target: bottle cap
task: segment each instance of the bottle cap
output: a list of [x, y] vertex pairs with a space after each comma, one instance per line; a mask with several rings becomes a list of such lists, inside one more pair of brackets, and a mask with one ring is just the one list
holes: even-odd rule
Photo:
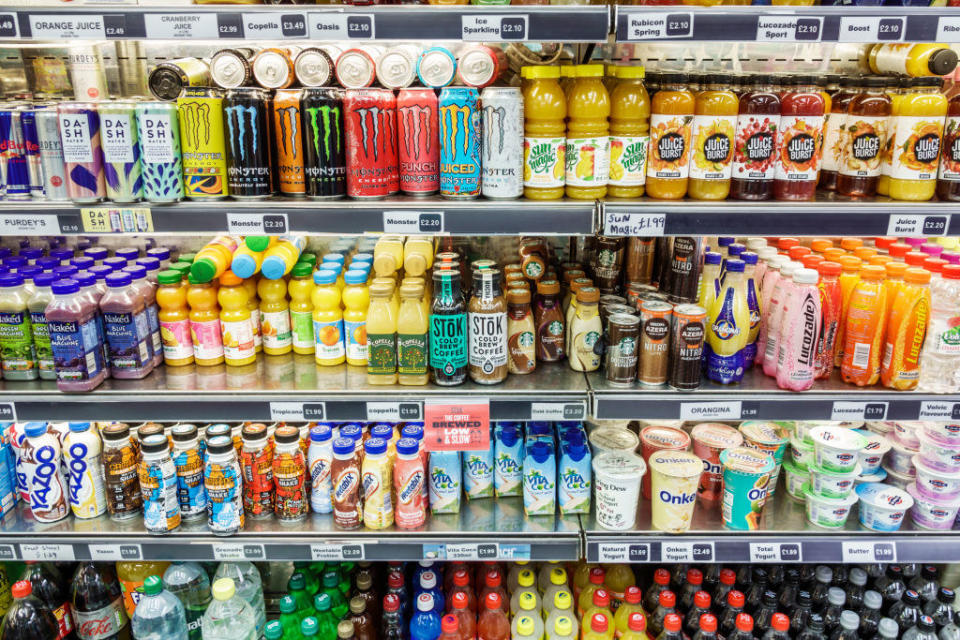
[[[111, 288], [121, 288], [130, 285], [132, 280], [131, 274], [125, 271], [119, 271], [107, 275], [105, 279], [106, 285]], [[79, 283], [77, 283], [77, 290], [79, 290]]]
[[866, 265], [860, 270], [861, 279], [875, 281], [883, 280], [886, 275], [886, 270], [884, 267], [876, 265]]
[[878, 631], [881, 636], [892, 639], [897, 638], [899, 634], [899, 626], [895, 621], [889, 618], [881, 618], [878, 624]]
[[555, 619], [554, 628], [557, 635], [565, 637], [572, 635], [573, 629], [573, 624], [571, 618], [564, 616], [560, 616]]
[[92, 424], [88, 422], [68, 422], [68, 427], [71, 432], [80, 433], [84, 432], [89, 430]]
[[317, 618], [310, 616], [303, 619], [300, 626], [301, 634], [305, 637], [311, 637], [316, 636], [319, 630], [319, 626]]
[[669, 609], [675, 607], [676, 603], [676, 596], [671, 590], [665, 590], [660, 593], [658, 599], [660, 606], [664, 607]]
[[928, 68], [931, 74], [938, 76], [943, 76], [949, 74], [956, 68], [958, 60], [958, 56], [953, 50], [944, 48], [934, 51], [928, 60]]
[[836, 606], [844, 606], [846, 599], [846, 594], [840, 587], [829, 587], [827, 597], [829, 603]]
[[315, 426], [310, 429], [310, 438], [311, 442], [326, 442], [332, 440], [332, 429], [330, 425], [326, 424], [321, 424]]
[[918, 606], [920, 601], [920, 596], [915, 590], [909, 589], [904, 592], [902, 597], [902, 601], [911, 606]]
[[710, 594], [705, 591], [700, 590], [696, 592], [694, 596], [694, 606], [698, 608], [705, 609], [709, 608], [711, 604], [711, 598]]
[[701, 630], [710, 633], [716, 632], [717, 628], [717, 618], [713, 614], [705, 613], [699, 617], [699, 626]]
[[710, 251], [704, 254], [704, 258], [705, 264], [718, 265], [722, 263], [723, 257], [720, 253]]
[[[432, 595], [428, 593], [421, 593], [417, 598], [416, 606], [418, 611], [432, 611], [434, 606], [434, 600]], [[487, 594], [490, 595], [498, 595], [496, 594]], [[497, 608], [495, 607], [488, 607], [489, 608]]]
[[[314, 598], [314, 607], [317, 611], [322, 612], [330, 610], [332, 606], [332, 601], [328, 593], [319, 593]], [[336, 587], [338, 580], [335, 573], [332, 580], [333, 584], [327, 584], [327, 577], [325, 574], [323, 581], [323, 586], [326, 588]], [[396, 594], [390, 594], [396, 598]]]
[[647, 622], [644, 614], [638, 610], [629, 614], [628, 619], [628, 627], [631, 631], [640, 632], [645, 631]]
[[522, 615], [517, 618], [517, 629], [520, 636], [531, 636], [535, 630], [535, 626], [534, 619], [528, 615]]
[[930, 282], [931, 272], [925, 269], [912, 267], [905, 270], [904, 279], [907, 282], [917, 284], [927, 284]]
[[[383, 598], [382, 608], [384, 612], [395, 612], [399, 610], [400, 606], [400, 600], [398, 595], [394, 593], [388, 593]], [[393, 578], [395, 574], [391, 574], [388, 579], [388, 583], [390, 582], [390, 578]]]
[[27, 437], [38, 437], [48, 432], [48, 426], [46, 422], [28, 422], [24, 427], [24, 432]]
[[728, 605], [734, 608], [738, 608], [742, 609], [745, 604], [745, 594], [736, 590], [732, 590], [728, 593], [727, 600]]
[[844, 629], [851, 630], [857, 630], [860, 622], [859, 617], [855, 612], [849, 610], [845, 610], [841, 612], [840, 620], [840, 624]]
[[459, 619], [453, 615], [444, 615], [441, 620], [441, 629], [443, 633], [456, 633], [459, 629]]
[[337, 637], [346, 640], [354, 637], [354, 625], [352, 621], [348, 620], [341, 620], [337, 626]]
[[364, 444], [365, 454], [372, 455], [384, 454], [387, 450], [387, 441], [382, 438], [378, 438], [370, 437]]
[[729, 259], [726, 263], [726, 268], [727, 272], [740, 273], [744, 272], [745, 268], [745, 264], [742, 260], [734, 259]]
[[571, 609], [572, 605], [572, 595], [566, 591], [558, 591], [554, 597], [554, 605], [556, 609], [567, 610]]
[[[501, 608], [501, 597], [499, 593], [493, 592], [489, 592], [486, 597], [484, 604], [485, 607], [492, 610]], [[490, 585], [488, 580], [488, 586], [497, 586], [495, 585]]]
[[601, 613], [595, 613], [591, 619], [591, 628], [594, 632], [601, 633], [605, 633], [608, 628], [608, 621], [606, 616]]
[[13, 584], [11, 591], [14, 598], [24, 598], [32, 594], [32, 585], [30, 581], [26, 580], [21, 580]]
[[645, 76], [645, 66], [617, 66], [617, 77], [624, 79], [643, 79]]
[[754, 622], [752, 617], [749, 614], [741, 613], [736, 616], [735, 623], [737, 629], [744, 632], [752, 632], [754, 627]]
[[672, 613], [664, 617], [664, 629], [669, 632], [675, 633], [680, 631], [682, 624], [682, 619], [678, 614]]
[[300, 439], [300, 432], [299, 428], [287, 425], [277, 427], [274, 433], [274, 439], [277, 444], [292, 444], [299, 443]]
[[356, 614], [361, 614], [365, 611], [366, 605], [366, 599], [362, 596], [355, 596], [349, 600], [349, 609], [351, 613]]
[[804, 268], [811, 269], [816, 269], [820, 263], [822, 263], [824, 260], [823, 256], [814, 254], [809, 255], [805, 256], [801, 259], [801, 263]]
[[817, 267], [819, 274], [823, 276], [838, 276], [842, 269], [841, 264], [833, 261], [825, 261], [820, 263]]
[[774, 630], [784, 632], [788, 630], [790, 625], [790, 621], [788, 617], [781, 613], [774, 613], [771, 619], [771, 624]]
[[938, 592], [937, 596], [937, 600], [946, 604], [952, 604], [955, 600], [955, 592], [953, 589], [946, 587], [941, 587]]
[[343, 455], [355, 453], [355, 441], [351, 438], [340, 437], [333, 441], [333, 453]]
[[670, 580], [670, 576], [669, 571], [661, 568], [654, 571], [654, 582], [659, 585], [663, 586], [669, 584]]
[[813, 269], [806, 268], [802, 268], [793, 273], [793, 281], [798, 284], [815, 284], [818, 282], [819, 276], [818, 272]]
[[143, 453], [156, 453], [165, 451], [169, 451], [169, 441], [165, 435], [161, 434], [154, 434], [142, 439], [141, 444], [141, 449]]
[[523, 67], [529, 79], [543, 79], [560, 78], [560, 68], [555, 66], [541, 65]]
[[222, 578], [215, 581], [212, 587], [212, 594], [214, 599], [222, 601], [228, 600], [235, 595], [235, 586], [233, 580], [229, 578]]
[[610, 604], [610, 595], [606, 590], [601, 588], [594, 591], [592, 599], [594, 606], [602, 608], [607, 608]]
[[642, 598], [642, 593], [640, 588], [633, 585], [631, 585], [626, 588], [624, 596], [624, 601], [631, 604], [636, 604], [641, 602]]

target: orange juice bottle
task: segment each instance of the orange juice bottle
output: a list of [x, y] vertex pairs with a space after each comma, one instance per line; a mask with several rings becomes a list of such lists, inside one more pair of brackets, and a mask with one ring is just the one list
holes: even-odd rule
[[934, 75], [942, 76], [952, 73], [957, 66], [958, 56], [948, 45], [933, 43], [886, 43], [872, 48], [868, 58], [871, 69], [875, 74], [892, 75], [906, 75], [914, 77]]
[[366, 367], [368, 360], [366, 320], [369, 303], [369, 292], [366, 279], [366, 274], [363, 270], [353, 269], [347, 271], [344, 276], [345, 286], [342, 292], [344, 328], [346, 353], [347, 364]]
[[929, 285], [931, 275], [929, 271], [919, 268], [908, 268], [905, 272], [903, 282], [892, 305], [886, 332], [884, 355], [881, 370], [881, 382], [885, 387], [901, 390], [909, 390], [916, 387], [919, 379], [920, 357], [929, 321], [931, 300]]
[[260, 298], [259, 311], [263, 351], [269, 355], [280, 355], [288, 353], [292, 350], [292, 335], [290, 323], [289, 306], [287, 300], [287, 283], [284, 279], [272, 280], [261, 278], [257, 284], [257, 292]]
[[563, 197], [565, 181], [565, 159], [567, 100], [558, 82], [559, 68], [552, 66], [525, 67], [529, 83], [524, 91], [524, 194], [526, 198], [538, 200], [551, 200]]
[[643, 196], [646, 173], [646, 159], [649, 140], [650, 99], [643, 82], [645, 70], [639, 66], [618, 67], [617, 73], [619, 80], [611, 95], [610, 134], [610, 171], [607, 194], [612, 197], [635, 198]]
[[887, 137], [882, 149], [881, 158], [881, 172], [877, 184], [877, 195], [889, 196], [889, 182], [892, 166], [900, 101], [913, 79], [906, 76], [886, 78], [885, 91], [891, 102], [890, 116], [887, 122]]
[[198, 282], [191, 273], [188, 278], [187, 301], [190, 307], [189, 315], [191, 338], [193, 343], [195, 364], [202, 366], [212, 366], [224, 362], [224, 353], [220, 323], [220, 308], [218, 304], [218, 291], [211, 282]]
[[222, 235], [216, 237], [205, 245], [196, 255], [189, 271], [198, 282], [209, 282], [223, 274], [231, 266], [233, 255], [238, 246], [239, 242], [237, 238], [227, 235]]
[[337, 274], [331, 270], [319, 270], [313, 274], [314, 288], [311, 296], [313, 308], [313, 331], [315, 338], [315, 360], [318, 365], [332, 366], [345, 362], [345, 350], [342, 312], [340, 308], [341, 294], [336, 284]]
[[159, 273], [157, 277], [159, 286], [156, 292], [156, 298], [159, 309], [158, 316], [163, 348], [164, 361], [169, 366], [179, 366], [194, 363], [194, 350], [190, 330], [189, 311], [187, 305], [187, 290], [178, 271], [167, 270]]
[[315, 342], [313, 324], [313, 312], [312, 293], [314, 289], [314, 284], [312, 275], [313, 267], [308, 263], [297, 263], [291, 271], [291, 277], [287, 286], [288, 294], [290, 298], [289, 309], [293, 351], [299, 354], [315, 354]]
[[905, 88], [895, 103], [895, 113], [889, 133], [893, 141], [890, 145], [891, 153], [890, 161], [889, 196], [895, 200], [924, 201], [931, 199], [935, 193], [938, 163], [948, 102], [940, 92], [943, 82], [939, 77], [928, 76], [911, 79], [909, 88]]
[[844, 350], [841, 368], [841, 373], [844, 381], [861, 386], [874, 385], [879, 380], [884, 332], [886, 325], [885, 311], [887, 290], [883, 282], [885, 274], [884, 266], [868, 265], [860, 271], [860, 280], [854, 287], [850, 297], [846, 320]]
[[394, 307], [391, 299], [395, 292], [389, 282], [374, 282], [370, 288], [370, 303], [367, 314], [368, 358], [367, 373], [367, 383], [373, 385], [397, 384], [397, 351], [396, 353], [398, 311]]
[[258, 353], [262, 351], [262, 339], [260, 313], [260, 302], [257, 293], [257, 286], [256, 279], [252, 278], [245, 278], [243, 283], [248, 295], [247, 307], [250, 312], [251, 329], [254, 337], [255, 352]]
[[688, 166], [691, 129], [695, 108], [695, 96], [684, 87], [689, 77], [683, 73], [661, 73], [660, 90], [653, 96], [650, 126], [651, 141], [647, 161], [647, 177], [646, 192], [650, 197], [665, 199], [681, 199], [686, 195], [688, 183]]
[[568, 122], [565, 157], [566, 167], [566, 195], [572, 199], [593, 200], [605, 197], [609, 178], [610, 148], [609, 132], [610, 96], [603, 82], [604, 67], [601, 63], [576, 66], [576, 80], [571, 90], [567, 106]]
[[256, 358], [250, 311], [248, 307], [249, 294], [241, 279], [228, 270], [220, 276], [220, 286], [216, 296], [220, 306], [220, 324], [226, 365], [239, 366], [252, 363]]
[[725, 200], [730, 193], [731, 163], [733, 155], [733, 146], [739, 108], [739, 100], [733, 92], [724, 88], [730, 84], [730, 76], [712, 73], [708, 78], [706, 88], [696, 95], [695, 116], [692, 124], [689, 167], [690, 180], [688, 190], [690, 197], [700, 200]]

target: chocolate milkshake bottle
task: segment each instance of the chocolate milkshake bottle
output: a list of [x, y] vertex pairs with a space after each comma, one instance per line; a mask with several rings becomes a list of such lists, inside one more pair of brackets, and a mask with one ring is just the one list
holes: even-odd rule
[[564, 315], [558, 299], [560, 291], [559, 281], [554, 280], [541, 280], [537, 285], [537, 297], [534, 310], [536, 330], [536, 347], [537, 359], [544, 362], [555, 362], [561, 360], [565, 354], [565, 324]]
[[360, 465], [356, 452], [356, 441], [351, 438], [340, 437], [333, 441], [333, 459], [331, 465], [331, 472], [333, 492], [332, 500], [333, 504], [334, 523], [340, 528], [349, 529], [358, 528], [362, 522], [362, 506], [360, 500]]

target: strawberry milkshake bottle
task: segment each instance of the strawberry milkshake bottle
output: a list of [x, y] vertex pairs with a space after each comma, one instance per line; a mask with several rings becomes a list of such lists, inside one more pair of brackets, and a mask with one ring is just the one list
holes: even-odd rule
[[780, 99], [775, 90], [772, 75], [760, 74], [754, 78], [753, 86], [740, 98], [734, 145], [734, 154], [732, 164], [732, 179], [730, 197], [741, 200], [769, 200], [773, 194], [774, 173], [777, 154], [777, 131], [779, 127], [781, 106]]
[[818, 180], [825, 102], [815, 83], [815, 75], [796, 75], [795, 85], [781, 97], [781, 119], [778, 134], [778, 153], [775, 174], [774, 195], [777, 200], [812, 200], [815, 195]]
[[787, 256], [776, 254], [766, 261], [766, 267], [761, 284], [761, 321], [757, 341], [757, 349], [754, 360], [755, 364], [762, 365], [765, 353], [767, 338], [772, 296], [781, 277], [781, 268], [790, 261]]
[[784, 308], [778, 347], [776, 382], [780, 388], [795, 391], [803, 391], [812, 387], [818, 370], [817, 352], [822, 314], [819, 289], [817, 285], [819, 276], [816, 270], [804, 268], [795, 271], [792, 277], [793, 284]]
[[764, 373], [772, 378], [776, 376], [781, 323], [788, 298], [793, 286], [792, 277], [793, 273], [802, 267], [799, 263], [791, 261], [783, 265], [780, 270], [780, 277], [777, 281], [770, 299], [769, 310], [767, 314], [767, 327], [766, 341], [764, 346], [763, 367]]

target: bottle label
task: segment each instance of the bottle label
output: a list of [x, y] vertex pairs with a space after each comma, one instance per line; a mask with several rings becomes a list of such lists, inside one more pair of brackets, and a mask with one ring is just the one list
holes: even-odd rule
[[99, 333], [96, 319], [93, 318], [83, 324], [73, 321], [48, 321], [48, 328], [58, 381], [83, 381], [94, 377], [104, 368], [103, 351], [99, 338]]
[[299, 520], [308, 513], [309, 499], [309, 487], [306, 474], [306, 461], [302, 451], [298, 447], [291, 452], [275, 453], [273, 459], [273, 477], [275, 489], [275, 498], [274, 513], [278, 520], [283, 521]]
[[397, 351], [398, 373], [408, 375], [423, 375], [427, 373], [427, 334], [401, 334], [397, 334]]
[[444, 371], [450, 376], [458, 369], [466, 366], [468, 361], [467, 352], [467, 314], [438, 315], [432, 314], [430, 318], [430, 367]]
[[125, 516], [132, 513], [141, 513], [142, 496], [138, 486], [137, 455], [131, 443], [120, 446], [105, 447], [103, 451], [104, 479], [108, 510], [114, 515]]
[[895, 120], [895, 129], [889, 135], [884, 154], [884, 162], [890, 162], [890, 177], [899, 179], [936, 180], [938, 162], [940, 155], [943, 132], [943, 120], [922, 116], [898, 116]]
[[778, 137], [779, 154], [776, 166], [775, 179], [783, 181], [816, 181], [819, 165], [819, 143], [822, 132], [823, 116], [786, 116], [781, 119], [781, 125]]
[[224, 355], [226, 360], [243, 360], [255, 355], [255, 348], [250, 320], [246, 319], [238, 321], [220, 321]]
[[849, 114], [846, 119], [846, 141], [840, 173], [844, 175], [858, 177], [875, 177], [880, 175], [880, 166], [882, 159], [882, 152], [886, 141], [887, 131], [887, 116], [862, 116]]
[[115, 601], [100, 609], [85, 612], [74, 608], [73, 613], [76, 623], [76, 634], [80, 640], [105, 640], [116, 637], [127, 624], [128, 620], [121, 599], [117, 597]]
[[573, 186], [605, 186], [609, 180], [610, 158], [610, 141], [608, 136], [586, 138], [567, 138], [565, 152], [566, 178], [566, 184]]
[[956, 181], [960, 180], [960, 117], [947, 117], [945, 123], [939, 175], [942, 180]]
[[822, 152], [822, 171], [839, 171], [844, 149], [846, 145], [846, 113], [831, 113], [824, 126], [824, 136]]
[[100, 120], [102, 149], [105, 163], [132, 163], [137, 161], [135, 150], [136, 146], [133, 140], [133, 131], [131, 125], [131, 117], [127, 114], [102, 114]]
[[30, 314], [24, 310], [19, 312], [0, 312], [0, 354], [2, 354], [2, 368], [4, 372], [21, 371], [32, 371], [36, 366], [36, 362], [31, 325]]
[[150, 362], [152, 355], [150, 345], [148, 341], [150, 337], [149, 322], [146, 312], [142, 311], [137, 314], [121, 312], [104, 312], [103, 317], [111, 367], [115, 369], [137, 369], [147, 366]]
[[251, 332], [253, 336], [255, 348], [258, 346], [262, 346], [262, 338], [261, 327], [260, 312], [258, 308], [250, 309], [250, 318]]
[[615, 186], [639, 186], [645, 184], [646, 175], [647, 153], [650, 137], [646, 136], [610, 136], [610, 155], [609, 184]]
[[91, 140], [91, 125], [90, 118], [83, 114], [61, 114], [59, 119], [63, 156], [65, 163], [94, 163], [94, 152]]
[[149, 462], [145, 461], [139, 464], [139, 478], [143, 500], [144, 526], [149, 532], [158, 533], [164, 533], [174, 530], [180, 525], [181, 517], [177, 492], [177, 479], [176, 468], [172, 460], [168, 456], [158, 460]]
[[780, 115], [743, 115], [738, 118], [735, 139], [731, 174], [733, 178], [744, 180], [773, 180], [776, 154], [776, 138], [780, 122]]
[[343, 321], [341, 319], [333, 322], [313, 320], [315, 358], [319, 360], [329, 360], [341, 358], [345, 356], [345, 348], [343, 338]]
[[311, 486], [310, 497], [310, 506], [313, 511], [319, 513], [330, 513], [332, 509], [331, 494], [332, 487], [331, 480], [331, 452], [329, 448], [320, 450], [315, 452], [313, 446], [308, 453]]
[[198, 448], [182, 450], [175, 450], [173, 459], [177, 476], [177, 494], [182, 517], [189, 518], [206, 512], [206, 494], [203, 482], [203, 461]]
[[880, 74], [905, 75], [909, 75], [906, 67], [909, 57], [909, 52], [913, 45], [912, 43], [885, 43], [879, 50], [875, 58], [875, 64]]
[[274, 504], [273, 455], [272, 447], [268, 444], [261, 448], [251, 448], [241, 450], [239, 460], [242, 473], [242, 495], [244, 510], [253, 517], [259, 517], [273, 512]]
[[312, 312], [291, 311], [290, 316], [293, 346], [299, 349], [313, 351], [315, 345], [314, 338]]
[[366, 320], [357, 322], [344, 320], [345, 335], [346, 341], [346, 356], [348, 360], [365, 362], [368, 358], [368, 342], [366, 332]]
[[733, 143], [737, 120], [735, 116], [696, 115], [692, 127], [692, 143], [689, 176], [692, 178], [708, 180], [725, 180], [730, 178]]
[[147, 164], [160, 164], [172, 163], [178, 160], [174, 152], [174, 125], [169, 114], [150, 113], [142, 115], [139, 120], [139, 139], [142, 155], [142, 163]]
[[368, 334], [368, 356], [367, 373], [371, 375], [394, 375], [397, 371], [397, 334], [392, 333], [388, 334]]
[[566, 139], [562, 137], [550, 138], [524, 137], [524, 186], [538, 188], [555, 188], [564, 186], [565, 170], [566, 165], [565, 160]]
[[950, 327], [941, 333], [935, 334], [932, 336], [934, 340], [934, 351], [939, 354], [946, 355], [960, 355], [960, 317], [953, 317], [949, 319], [947, 326]]
[[235, 461], [225, 464], [207, 462], [204, 471], [204, 483], [208, 498], [207, 508], [208, 518], [208, 526], [213, 534], [225, 534], [234, 533], [242, 529], [244, 524], [244, 513], [241, 493], [242, 481], [239, 464]]
[[290, 316], [287, 310], [276, 312], [262, 312], [260, 315], [260, 325], [264, 347], [272, 349], [281, 349], [292, 346], [293, 341], [292, 333], [290, 323]]
[[52, 612], [57, 623], [58, 631], [58, 638], [64, 638], [70, 635], [74, 629], [73, 617], [71, 613], [72, 606], [67, 602], [63, 602], [62, 606], [56, 608]]
[[647, 165], [647, 177], [658, 178], [683, 178], [688, 176], [688, 160], [691, 135], [691, 125], [694, 119], [693, 115], [676, 115], [655, 114], [651, 115], [650, 133], [650, 146]]
[[198, 360], [218, 359], [223, 357], [224, 353], [220, 324], [220, 320], [209, 320], [205, 321], [191, 321], [190, 326], [195, 358]]
[[469, 312], [469, 362], [472, 367], [479, 367], [485, 375], [491, 375], [495, 372], [496, 368], [507, 364], [507, 312], [493, 313], [487, 313]]
[[48, 326], [44, 312], [31, 312], [31, 328], [37, 361], [40, 371], [54, 371], [55, 367]]
[[[742, 379], [744, 369], [743, 352], [739, 345], [745, 342], [740, 336], [748, 329], [737, 325], [736, 313], [736, 293], [732, 288], [728, 288], [725, 292], [717, 317], [711, 325], [709, 340], [710, 347], [707, 360], [707, 372], [710, 379], [723, 384], [738, 382]], [[719, 347], [727, 353], [718, 353]]]
[[165, 360], [170, 361], [191, 358], [195, 355], [190, 330], [190, 320], [184, 319], [175, 321], [164, 321], [160, 322], [163, 353]]
[[81, 438], [76, 441], [69, 435], [64, 447], [64, 455], [68, 479], [68, 492], [71, 509], [77, 518], [92, 518], [103, 514], [106, 510], [106, 497], [103, 479], [103, 468], [100, 460], [99, 447], [93, 448]]

